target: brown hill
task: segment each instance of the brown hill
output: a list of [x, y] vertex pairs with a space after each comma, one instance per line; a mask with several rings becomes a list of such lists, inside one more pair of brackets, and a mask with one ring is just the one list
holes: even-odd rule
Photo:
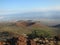
[[17, 26], [27, 26], [34, 25], [32, 24], [36, 22], [29, 21], [25, 21], [21, 20], [23, 21], [18, 21], [16, 22]]
[[26, 21], [18, 21], [16, 22], [16, 26], [21, 27], [38, 27], [43, 28], [47, 28], [49, 26], [44, 25], [41, 23], [39, 22], [41, 21], [33, 21], [30, 20]]

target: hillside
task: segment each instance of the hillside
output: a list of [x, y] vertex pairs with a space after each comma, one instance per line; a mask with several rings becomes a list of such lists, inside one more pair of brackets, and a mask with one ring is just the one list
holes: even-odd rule
[[0, 23], [0, 31], [6, 31], [13, 32], [19, 34], [23, 34], [24, 33], [28, 34], [32, 32], [34, 30], [39, 30], [40, 31], [41, 30], [46, 31], [46, 32], [51, 34], [54, 35], [55, 33], [54, 29], [47, 26], [41, 23], [39, 22], [41, 21], [33, 21], [29, 20], [27, 21], [21, 20], [23, 21], [18, 21], [11, 23], [13, 22], [9, 23], [8, 22], [6, 23]]
[[57, 34], [60, 34], [60, 24], [58, 24], [51, 27], [56, 28], [56, 29]]
[[51, 27], [60, 28], [60, 24], [56, 25]]

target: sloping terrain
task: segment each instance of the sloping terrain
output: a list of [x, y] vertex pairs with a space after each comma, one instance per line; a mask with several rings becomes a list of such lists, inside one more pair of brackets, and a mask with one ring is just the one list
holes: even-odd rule
[[0, 31], [6, 31], [13, 32], [19, 34], [26, 33], [26, 34], [30, 33], [34, 30], [42, 30], [47, 32], [51, 34], [55, 34], [55, 33], [54, 29], [47, 26], [46, 26], [38, 21], [30, 21], [32, 20], [25, 21], [21, 20], [23, 21], [19, 21], [12, 23], [13, 22], [9, 23], [8, 22], [6, 23], [0, 23]]
[[51, 27], [60, 28], [60, 24], [56, 25]]
[[58, 24], [51, 27], [56, 28], [57, 35], [58, 33], [60, 36], [60, 24]]

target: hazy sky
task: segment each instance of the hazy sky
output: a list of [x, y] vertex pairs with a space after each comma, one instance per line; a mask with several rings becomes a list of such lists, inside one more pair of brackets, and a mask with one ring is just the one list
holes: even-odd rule
[[[30, 16], [29, 14], [30, 14], [29, 12], [42, 12], [43, 11], [43, 12], [47, 12], [45, 15], [42, 15], [42, 18], [44, 16], [46, 17], [47, 16], [47, 17], [52, 17], [53, 18], [54, 17], [54, 20], [56, 17], [57, 16], [57, 18], [59, 18], [58, 21], [59, 21], [60, 18], [60, 14], [59, 15], [55, 15], [55, 18], [54, 15], [51, 14], [51, 13], [48, 13], [48, 11], [60, 11], [60, 0], [0, 0], [0, 20], [3, 20], [3, 19], [14, 19], [14, 18], [17, 18], [18, 19], [19, 16], [21, 16], [21, 14], [20, 15], [18, 15], [18, 17], [17, 17], [17, 14], [22, 13], [23, 16], [21, 18], [24, 18], [23, 16], [25, 16], [26, 15], [27, 16], [26, 14], [25, 15], [23, 15], [23, 13], [29, 13], [28, 16]], [[39, 15], [38, 16], [37, 15], [34, 15], [34, 13], [31, 16], [39, 17]], [[16, 14], [16, 15], [14, 15], [13, 16], [11, 14]], [[16, 14], [16, 13], [18, 13]], [[41, 16], [41, 15], [40, 15]], [[28, 17], [29, 18], [29, 17]], [[50, 18], [51, 19], [51, 18]], [[60, 22], [59, 23], [60, 23]]]
[[25, 9], [38, 8], [46, 8], [51, 6], [55, 6], [60, 5], [60, 0], [0, 0], [0, 9], [15, 9], [13, 10], [18, 9]]
[[44, 10], [42, 11], [51, 10], [60, 10], [60, 0], [0, 0], [0, 15], [4, 14], [8, 14], [12, 13], [10, 14], [15, 13], [20, 13], [23, 12], [21, 13], [32, 11], [39, 11]]

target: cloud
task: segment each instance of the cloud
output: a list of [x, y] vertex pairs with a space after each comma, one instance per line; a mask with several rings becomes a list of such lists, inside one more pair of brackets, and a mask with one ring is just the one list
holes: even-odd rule
[[25, 9], [14, 9], [16, 10], [10, 9], [0, 9], [0, 15], [5, 15], [12, 14], [20, 13], [24, 13], [28, 12], [26, 13], [31, 12], [39, 12], [44, 11], [42, 12], [51, 11], [60, 11], [60, 6], [49, 6], [51, 7], [41, 8], [37, 8]]
[[0, 19], [3, 19], [5, 17], [1, 16], [0, 15]]
[[49, 6], [51, 7], [41, 8], [34, 8], [34, 11], [60, 11], [60, 6]]
[[10, 10], [0, 10], [0, 15], [3, 15], [14, 14], [19, 12], [16, 10], [12, 10], [8, 9]]

